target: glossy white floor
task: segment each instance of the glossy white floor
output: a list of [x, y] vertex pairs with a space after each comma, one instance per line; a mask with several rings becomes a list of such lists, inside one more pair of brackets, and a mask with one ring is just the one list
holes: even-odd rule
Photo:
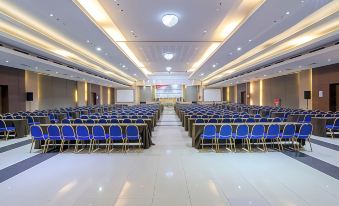
[[[200, 152], [191, 147], [191, 140], [181, 126], [174, 126], [179, 124], [178, 119], [172, 109], [166, 109], [155, 132], [153, 140], [157, 145], [141, 153], [115, 154], [74, 154], [70, 152], [59, 154], [7, 180], [0, 184], [0, 206], [38, 206], [43, 205], [68, 206], [72, 205], [83, 206], [105, 205], [130, 206], [187, 206], [256, 205], [260, 206], [271, 205], [284, 205], [288, 206], [301, 205], [314, 205], [339, 206], [339, 181], [329, 176], [279, 152], [233, 153], [224, 153]], [[0, 154], [0, 169], [37, 154], [29, 154], [29, 144]], [[319, 146], [314, 146], [314, 152], [305, 152], [339, 167], [339, 152]], [[335, 144], [339, 144], [337, 140], [328, 140]]]

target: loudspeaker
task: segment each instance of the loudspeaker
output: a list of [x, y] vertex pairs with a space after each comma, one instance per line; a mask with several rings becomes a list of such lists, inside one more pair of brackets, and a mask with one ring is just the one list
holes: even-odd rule
[[26, 100], [29, 101], [33, 101], [33, 92], [27, 92], [26, 95]]
[[311, 91], [304, 91], [304, 99], [311, 99]]

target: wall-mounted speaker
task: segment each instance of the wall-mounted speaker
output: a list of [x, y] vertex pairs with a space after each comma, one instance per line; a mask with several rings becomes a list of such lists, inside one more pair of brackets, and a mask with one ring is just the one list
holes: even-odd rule
[[33, 92], [27, 92], [26, 95], [26, 100], [29, 101], [33, 101]]
[[304, 99], [311, 99], [311, 91], [304, 91]]

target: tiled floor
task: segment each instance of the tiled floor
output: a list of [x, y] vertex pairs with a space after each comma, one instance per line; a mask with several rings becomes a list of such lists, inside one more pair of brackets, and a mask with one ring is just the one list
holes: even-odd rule
[[[7, 206], [73, 205], [82, 206], [107, 205], [128, 206], [189, 206], [256, 205], [260, 206], [271, 205], [278, 206], [310, 205], [339, 206], [339, 181], [303, 163], [280, 152], [226, 153], [200, 152], [191, 147], [191, 140], [181, 126], [177, 126], [180, 122], [172, 109], [166, 109], [159, 123], [155, 130], [153, 140], [157, 144], [141, 153], [115, 154], [97, 153], [93, 154], [74, 154], [70, 152], [59, 154], [5, 181], [0, 184], [0, 206]], [[29, 154], [29, 144], [0, 154], [0, 171], [8, 166], [38, 154], [37, 152]], [[339, 152], [313, 143], [313, 152], [303, 152], [308, 155], [327, 162], [335, 166], [339, 166]], [[338, 139], [326, 139], [330, 143], [339, 145]], [[1, 140], [0, 147], [5, 146]], [[325, 139], [313, 137], [319, 140]]]

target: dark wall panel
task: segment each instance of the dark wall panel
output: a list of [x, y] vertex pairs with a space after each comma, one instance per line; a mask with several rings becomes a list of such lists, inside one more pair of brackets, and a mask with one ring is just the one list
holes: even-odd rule
[[8, 106], [9, 112], [25, 111], [26, 109], [26, 103], [25, 82], [25, 71], [0, 65], [0, 85], [7, 85], [8, 87], [8, 101], [9, 105]]
[[[313, 69], [312, 72], [312, 109], [326, 111], [330, 110], [329, 109], [329, 90], [330, 84], [335, 84], [339, 83], [339, 64], [332, 64], [334, 65], [330, 65]], [[323, 91], [323, 97], [319, 97], [319, 91]]]

